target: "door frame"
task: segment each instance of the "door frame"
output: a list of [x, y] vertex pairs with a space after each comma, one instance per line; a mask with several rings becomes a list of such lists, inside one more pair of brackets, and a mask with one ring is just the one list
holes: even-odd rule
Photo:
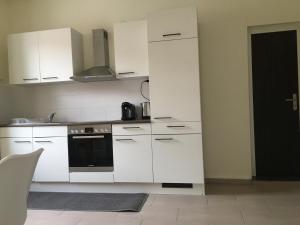
[[[300, 22], [295, 22], [293, 23], [274, 24], [270, 25], [250, 26], [248, 28], [248, 59], [249, 89], [249, 93], [250, 115], [250, 143], [251, 155], [252, 177], [257, 175], [256, 174], [256, 170], [255, 149], [254, 126], [254, 114], [253, 91], [253, 85], [252, 64], [252, 54], [251, 35], [253, 34], [266, 33], [273, 32], [288, 31], [296, 30], [297, 34], [297, 39], [298, 73], [298, 95], [299, 97], [300, 89], [300, 75], [299, 77], [300, 71]], [[300, 100], [298, 96], [298, 102], [300, 106]], [[300, 109], [299, 111], [299, 121], [300, 119]]]

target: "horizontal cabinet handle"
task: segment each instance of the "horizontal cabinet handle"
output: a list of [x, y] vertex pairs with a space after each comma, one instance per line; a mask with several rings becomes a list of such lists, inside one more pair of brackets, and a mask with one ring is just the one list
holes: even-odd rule
[[103, 135], [99, 135], [97, 136], [74, 136], [71, 138], [76, 139], [104, 139], [104, 136]]
[[51, 141], [34, 141], [37, 143], [54, 143]]
[[114, 139], [117, 141], [135, 141], [132, 139]]
[[172, 138], [155, 138], [156, 141], [171, 141], [175, 139]]
[[41, 78], [45, 80], [54, 79], [58, 79], [58, 77], [56, 76], [54, 77], [47, 77]]
[[30, 141], [13, 141], [16, 143], [33, 143]]
[[163, 119], [172, 119], [172, 117], [154, 117], [154, 119], [162, 120]]
[[169, 125], [165, 127], [170, 128], [184, 128], [187, 126], [181, 125], [176, 125], [178, 126], [174, 125]]
[[141, 127], [123, 127], [123, 129], [141, 129]]
[[167, 34], [163, 34], [162, 36], [165, 37], [175, 36], [179, 36], [182, 34], [180, 33], [171, 33]]
[[30, 81], [39, 80], [38, 78], [25, 78], [22, 80], [26, 81]]
[[135, 74], [135, 72], [122, 72], [117, 74], [122, 75], [126, 75], [131, 74]]

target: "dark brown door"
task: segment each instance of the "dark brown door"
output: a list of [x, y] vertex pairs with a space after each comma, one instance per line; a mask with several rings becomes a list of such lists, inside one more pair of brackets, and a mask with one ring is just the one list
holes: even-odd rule
[[252, 48], [252, 65], [253, 87], [254, 119], [255, 147], [256, 169], [256, 177], [259, 179], [270, 179], [279, 180], [300, 179], [300, 161], [299, 134], [298, 85], [297, 31], [284, 31], [282, 32], [276, 32], [256, 34], [252, 34], [251, 38]]

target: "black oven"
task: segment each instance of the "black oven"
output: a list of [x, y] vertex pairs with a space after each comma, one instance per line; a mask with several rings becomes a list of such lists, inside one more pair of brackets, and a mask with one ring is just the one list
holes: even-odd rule
[[68, 126], [68, 140], [69, 162], [70, 172], [106, 172], [113, 171], [113, 154], [111, 124], [103, 124], [99, 125], [86, 126], [84, 125], [78, 126]]

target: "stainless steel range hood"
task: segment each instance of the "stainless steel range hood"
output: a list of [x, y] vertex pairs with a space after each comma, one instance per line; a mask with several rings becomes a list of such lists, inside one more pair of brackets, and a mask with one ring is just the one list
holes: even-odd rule
[[93, 30], [93, 39], [94, 63], [94, 67], [88, 69], [75, 76], [72, 76], [71, 79], [72, 79], [79, 82], [90, 82], [101, 81], [114, 80], [116, 79], [115, 74], [111, 69], [109, 66], [109, 58], [108, 37], [107, 32], [103, 29], [95, 29], [97, 30]]

